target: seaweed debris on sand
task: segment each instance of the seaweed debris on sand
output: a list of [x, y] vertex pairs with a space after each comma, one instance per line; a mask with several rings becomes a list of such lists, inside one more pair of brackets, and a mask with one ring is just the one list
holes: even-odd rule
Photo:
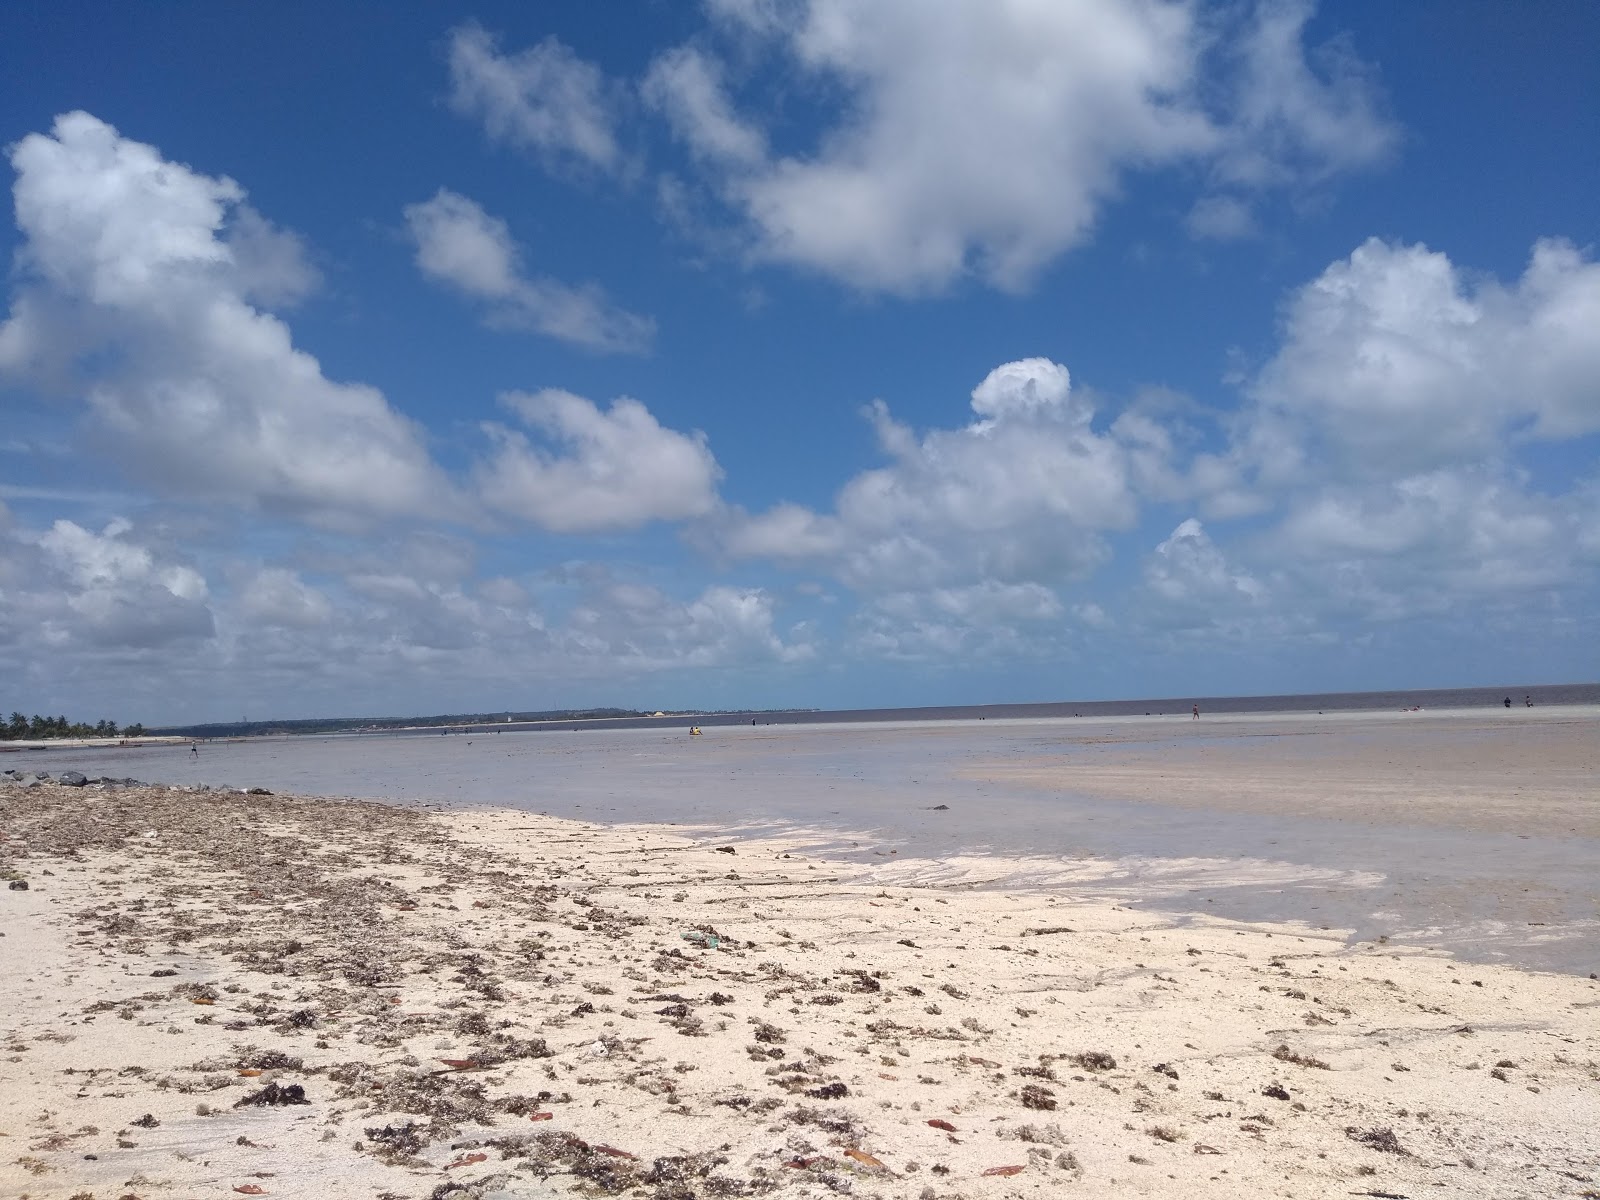
[[1441, 1185], [1453, 1196], [1581, 1196], [1600, 1176], [1600, 983], [1455, 963], [1442, 956], [1305, 928], [1177, 919], [1064, 894], [905, 887], [873, 864], [820, 863], [797, 841], [741, 841], [731, 859], [725, 832], [582, 824], [509, 810], [437, 812], [363, 802], [94, 783], [72, 788], [38, 781], [0, 789], [0, 875], [25, 887], [0, 890], [1, 1193], [39, 1200], [224, 1194], [485, 1199], [565, 1194], [667, 1198], [779, 1195], [996, 1197], [1078, 1190], [1088, 1195], [1418, 1194]]

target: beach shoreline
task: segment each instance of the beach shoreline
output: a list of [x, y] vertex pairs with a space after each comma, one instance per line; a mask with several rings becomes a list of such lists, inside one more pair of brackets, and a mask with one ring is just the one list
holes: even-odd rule
[[0, 1101], [0, 1182], [32, 1198], [261, 1194], [369, 1197], [510, 1197], [567, 1194], [1001, 1197], [1080, 1191], [1097, 1196], [1394, 1193], [1441, 1183], [1458, 1196], [1582, 1196], [1600, 1175], [1600, 981], [1453, 962], [1445, 955], [1348, 939], [1347, 931], [1164, 915], [1060, 892], [883, 883], [870, 865], [808, 855], [794, 839], [717, 840], [705, 829], [574, 821], [501, 807], [426, 811], [416, 805], [149, 788], [0, 789], [3, 867], [29, 890], [5, 890], [0, 953], [26, 967], [0, 982], [7, 1087]]
[[885, 882], [1065, 890], [1118, 904], [1253, 922], [1292, 921], [1447, 950], [1461, 958], [1587, 975], [1600, 969], [1600, 814], [1592, 782], [1600, 776], [1600, 710], [1553, 708], [1473, 713], [1061, 720], [710, 729], [700, 738], [680, 729], [467, 737], [276, 739], [163, 748], [13, 756], [4, 765], [17, 771], [82, 772], [192, 787], [249, 784], [291, 794], [346, 795], [463, 810], [505, 807], [606, 824], [667, 824], [716, 830], [725, 840], [781, 837], [822, 855], [875, 867]]

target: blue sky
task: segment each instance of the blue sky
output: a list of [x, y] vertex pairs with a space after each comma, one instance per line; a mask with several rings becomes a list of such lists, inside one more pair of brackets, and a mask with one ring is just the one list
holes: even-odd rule
[[1600, 264], [1600, 14], [1593, 5], [1028, 2], [712, 0], [691, 4], [136, 6], [10, 6], [0, 13], [0, 124], [13, 190], [0, 347], [0, 707], [146, 720], [547, 708], [567, 705], [825, 707], [1559, 681], [1600, 677]]

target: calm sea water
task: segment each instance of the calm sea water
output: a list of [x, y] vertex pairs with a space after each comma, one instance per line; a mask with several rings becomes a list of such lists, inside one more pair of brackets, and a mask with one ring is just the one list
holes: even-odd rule
[[[758, 723], [764, 725], [1090, 717], [1121, 717], [1188, 714], [1196, 703], [1204, 713], [1225, 714], [1386, 711], [1419, 707], [1428, 710], [1455, 710], [1501, 706], [1508, 697], [1515, 706], [1530, 700], [1536, 706], [1600, 704], [1600, 683], [1550, 685], [1512, 685], [1476, 688], [1254, 696], [1199, 696], [1122, 700], [1098, 700], [932, 707], [787, 711], [695, 714], [692, 723], [711, 726]], [[507, 722], [503, 728], [518, 730], [597, 728], [617, 723], [602, 721]], [[625, 724], [639, 728], [679, 727], [692, 718], [682, 716], [627, 718]], [[474, 732], [492, 727], [485, 724], [459, 727]]]

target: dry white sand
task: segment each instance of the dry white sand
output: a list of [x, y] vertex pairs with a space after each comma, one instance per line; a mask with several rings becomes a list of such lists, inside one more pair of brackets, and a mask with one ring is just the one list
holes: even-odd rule
[[803, 858], [791, 842], [741, 843], [730, 853], [688, 832], [645, 826], [600, 827], [509, 811], [441, 814], [364, 803], [165, 790], [0, 789], [0, 867], [31, 887], [0, 892], [0, 1196], [86, 1200], [259, 1194], [308, 1197], [785, 1196], [1600, 1196], [1600, 982], [1464, 963], [1306, 928], [1176, 919], [1058, 895], [888, 884], [869, 867]]

